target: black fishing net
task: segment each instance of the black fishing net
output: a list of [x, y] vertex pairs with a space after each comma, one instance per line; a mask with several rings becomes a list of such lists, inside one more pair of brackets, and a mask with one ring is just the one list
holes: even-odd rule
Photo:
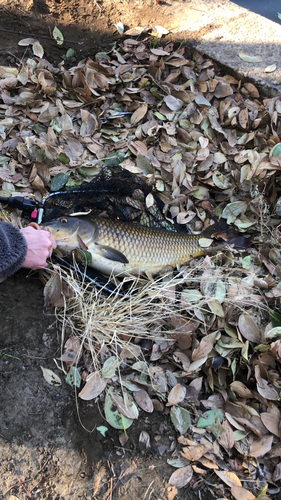
[[[44, 203], [44, 211], [43, 222], [45, 223], [49, 221], [68, 214], [81, 213], [89, 212], [94, 215], [107, 216], [113, 219], [118, 219], [127, 222], [134, 222], [149, 227], [166, 229], [170, 231], [182, 232], [186, 232], [186, 229], [170, 222], [166, 218], [164, 212], [165, 204], [144, 179], [139, 176], [133, 174], [119, 166], [113, 166], [111, 167], [104, 167], [98, 175], [88, 183], [84, 183], [79, 189], [61, 191], [53, 194], [47, 197]], [[148, 194], [150, 196], [150, 203], [146, 203]]]

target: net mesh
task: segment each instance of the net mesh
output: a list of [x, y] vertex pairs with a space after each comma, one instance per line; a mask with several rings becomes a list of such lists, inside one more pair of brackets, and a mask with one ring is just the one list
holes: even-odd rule
[[[43, 222], [45, 223], [68, 214], [90, 212], [94, 215], [107, 216], [113, 219], [118, 219], [127, 222], [134, 222], [149, 227], [165, 229], [178, 232], [186, 232], [186, 229], [170, 222], [165, 218], [164, 211], [164, 203], [160, 198], [147, 183], [146, 181], [139, 176], [135, 175], [119, 166], [113, 167], [104, 167], [96, 177], [88, 183], [83, 184], [79, 189], [61, 191], [53, 194], [47, 197], [44, 203], [44, 213]], [[146, 198], [150, 193], [153, 198], [153, 204], [149, 203], [152, 206], [147, 207]]]

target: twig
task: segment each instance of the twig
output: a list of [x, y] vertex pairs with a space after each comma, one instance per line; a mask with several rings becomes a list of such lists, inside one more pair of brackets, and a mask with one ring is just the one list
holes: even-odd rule
[[100, 5], [96, 2], [98, 1], [94, 0], [94, 3], [99, 9], [101, 12], [101, 8]]
[[112, 500], [113, 484], [113, 479], [111, 476], [110, 483], [110, 489], [109, 500]]
[[14, 399], [15, 397], [8, 388], [7, 386], [6, 389], [9, 393], [12, 398]]
[[31, 498], [32, 498], [32, 496], [25, 487], [23, 483], [20, 478], [19, 478], [15, 472], [14, 473], [14, 474], [18, 480], [19, 482], [19, 483], [25, 491], [27, 495]]
[[[11, 486], [4, 494], [4, 496], [8, 493], [13, 489], [19, 485], [22, 485], [22, 482], [15, 473], [14, 473], [18, 479], [19, 479], [17, 483]], [[44, 469], [51, 457], [51, 455], [46, 461], [36, 473], [34, 477], [37, 475]], [[33, 480], [35, 478], [31, 478], [26, 480], [23, 482], [26, 483]], [[42, 476], [40, 480], [40, 481], [33, 487], [31, 491], [37, 486], [42, 479]]]
[[148, 487], [143, 498], [143, 500], [145, 500], [145, 498], [150, 488], [153, 484], [155, 480], [153, 480]]

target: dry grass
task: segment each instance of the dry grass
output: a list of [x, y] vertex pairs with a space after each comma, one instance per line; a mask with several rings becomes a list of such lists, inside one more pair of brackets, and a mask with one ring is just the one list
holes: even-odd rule
[[[260, 323], [268, 305], [261, 296], [260, 291], [253, 286], [241, 271], [228, 268], [215, 268], [206, 266], [206, 260], [210, 264], [209, 257], [199, 261], [195, 268], [185, 268], [175, 276], [169, 274], [152, 281], [134, 278], [125, 278], [117, 286], [116, 293], [105, 294], [103, 290], [96, 288], [91, 284], [77, 278], [73, 272], [67, 273], [59, 267], [56, 268], [71, 291], [73, 297], [67, 300], [64, 307], [58, 310], [57, 315], [63, 326], [62, 346], [65, 338], [64, 333], [66, 329], [81, 340], [81, 345], [90, 350], [95, 368], [100, 370], [101, 364], [100, 359], [101, 349], [107, 348], [115, 357], [123, 348], [139, 343], [141, 339], [149, 339], [159, 344], [165, 341], [175, 339], [179, 333], [187, 333], [179, 322], [184, 321], [197, 323], [199, 330], [196, 336], [200, 337], [213, 331], [214, 325], [217, 319], [209, 305], [214, 299], [222, 305], [225, 315], [237, 316], [248, 309]], [[117, 292], [123, 292], [126, 285], [126, 291], [122, 296]], [[190, 299], [193, 294], [194, 289], [194, 300]]]

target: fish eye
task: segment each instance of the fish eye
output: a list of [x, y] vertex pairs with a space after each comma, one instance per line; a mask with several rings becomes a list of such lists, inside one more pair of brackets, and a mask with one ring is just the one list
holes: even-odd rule
[[64, 223], [68, 222], [68, 219], [66, 218], [61, 218], [60, 222], [63, 223]]

